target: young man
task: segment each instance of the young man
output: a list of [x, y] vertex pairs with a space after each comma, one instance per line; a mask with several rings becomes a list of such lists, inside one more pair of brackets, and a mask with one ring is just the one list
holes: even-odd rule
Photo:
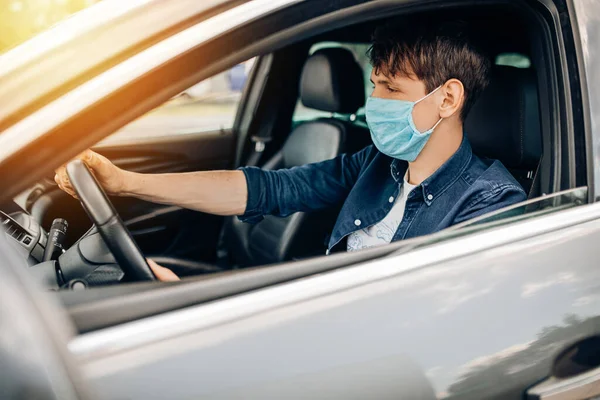
[[[88, 150], [80, 156], [93, 170], [106, 191], [114, 195], [133, 196], [154, 202], [172, 204], [218, 215], [238, 215], [243, 221], [258, 222], [267, 214], [285, 216], [298, 211], [313, 211], [343, 204], [329, 242], [329, 250], [347, 239], [346, 249], [352, 251], [431, 233], [463, 221], [526, 199], [525, 192], [499, 161], [481, 159], [474, 155], [463, 133], [463, 122], [475, 100], [487, 85], [490, 62], [464, 37], [461, 25], [452, 24], [434, 28], [427, 26], [396, 28], [390, 24], [376, 31], [369, 54], [373, 68], [371, 77], [374, 87], [366, 105], [366, 118], [374, 144], [355, 154], [346, 154], [327, 161], [284, 170], [266, 171], [253, 167], [238, 170], [176, 174], [143, 175], [121, 170], [99, 155]], [[56, 181], [62, 189], [73, 194], [64, 167], [57, 170]], [[171, 272], [151, 262], [152, 268], [160, 279], [176, 279]]]

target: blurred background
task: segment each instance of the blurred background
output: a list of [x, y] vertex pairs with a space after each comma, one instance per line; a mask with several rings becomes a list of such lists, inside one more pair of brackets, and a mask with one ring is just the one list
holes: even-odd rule
[[0, 37], [0, 54], [32, 37], [55, 24], [68, 17], [72, 14], [99, 1], [100, 0], [0, 0], [0, 26], [2, 31]]

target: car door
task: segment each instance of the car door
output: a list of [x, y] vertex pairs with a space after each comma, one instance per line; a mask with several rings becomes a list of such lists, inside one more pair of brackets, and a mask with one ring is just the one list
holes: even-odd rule
[[[468, 228], [444, 231], [416, 243], [398, 244], [398, 252], [383, 258], [234, 296], [81, 335], [69, 345], [80, 361], [82, 369], [102, 398], [300, 398], [519, 399], [531, 388], [548, 377], [572, 384], [572, 379], [599, 366], [597, 342], [588, 342], [599, 334], [600, 302], [596, 292], [600, 281], [596, 260], [600, 254], [594, 245], [600, 237], [600, 205], [580, 205], [587, 195], [586, 187], [555, 196], [552, 201], [538, 200], [519, 206], [527, 213], [504, 219], [500, 225], [495, 217]], [[202, 283], [189, 283], [188, 291], [204, 292]], [[350, 255], [329, 256], [333, 263]], [[574, 254], [586, 255], [574, 262]], [[556, 371], [567, 371], [557, 379]]]
[[[93, 150], [105, 156], [118, 166], [126, 170], [142, 173], [173, 173], [194, 171], [228, 169], [233, 167], [236, 154], [237, 130], [234, 125], [246, 85], [255, 62], [251, 59], [195, 85], [149, 113], [131, 123], [96, 145]], [[114, 197], [113, 202], [143, 252], [149, 256], [165, 256], [207, 261], [213, 261], [223, 219], [219, 217], [176, 207], [157, 204], [128, 197]], [[88, 220], [74, 200], [59, 190], [51, 183], [38, 186], [39, 190], [32, 192], [27, 202], [35, 217], [48, 229], [54, 217], [65, 218], [69, 223], [69, 236], [72, 241], [89, 228]]]
[[[581, 206], [587, 200], [588, 188], [575, 189], [570, 202], [552, 204], [551, 212], [544, 210], [522, 219], [506, 219], [506, 225], [483, 225], [484, 229], [457, 236], [436, 236], [422, 246], [399, 248], [397, 253], [378, 260], [353, 265], [349, 255], [337, 255], [313, 264], [345, 260], [330, 270], [294, 281], [246, 291], [230, 297], [215, 297], [204, 303], [83, 334], [71, 343], [70, 349], [78, 356], [83, 369], [103, 397], [162, 398], [419, 398], [520, 399], [535, 385], [550, 377], [569, 383], [577, 374], [558, 377], [555, 372], [561, 360], [558, 356], [600, 334], [598, 322], [600, 307], [596, 293], [600, 277], [597, 266], [597, 243], [600, 238], [600, 209], [597, 203]], [[202, 292], [202, 286], [190, 282], [185, 293]], [[588, 363], [584, 372], [591, 372], [598, 364]], [[170, 378], [175, 384], [162, 384]]]

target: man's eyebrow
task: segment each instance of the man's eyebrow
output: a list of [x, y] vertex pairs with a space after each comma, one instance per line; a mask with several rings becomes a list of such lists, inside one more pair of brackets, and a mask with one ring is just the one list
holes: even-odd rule
[[[382, 84], [390, 84], [390, 81], [389, 81], [385, 79], [379, 79], [378, 78], [377, 83]], [[372, 84], [375, 84], [375, 82], [371, 79], [369, 79]]]

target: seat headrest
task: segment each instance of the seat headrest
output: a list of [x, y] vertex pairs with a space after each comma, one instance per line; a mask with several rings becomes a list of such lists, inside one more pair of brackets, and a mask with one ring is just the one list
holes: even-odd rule
[[304, 66], [302, 73], [300, 87], [300, 95], [303, 106], [324, 111], [348, 114], [354, 113], [365, 104], [365, 93], [363, 71], [349, 50], [342, 48], [326, 48], [316, 52], [309, 57]]
[[536, 170], [542, 151], [542, 140], [536, 76], [533, 70], [496, 66], [492, 71], [490, 83], [470, 111], [465, 122], [465, 131], [475, 154], [486, 157], [499, 160], [508, 168], [526, 170]]

